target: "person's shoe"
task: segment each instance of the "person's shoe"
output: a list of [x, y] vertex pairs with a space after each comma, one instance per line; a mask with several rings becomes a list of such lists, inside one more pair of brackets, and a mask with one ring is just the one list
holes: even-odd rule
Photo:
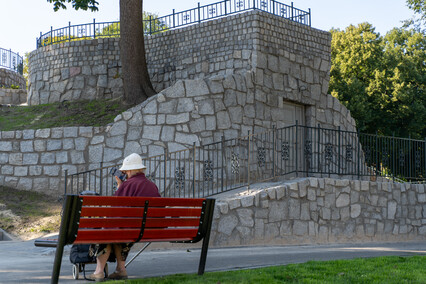
[[97, 282], [101, 282], [105, 281], [104, 273], [101, 273], [97, 274], [94, 273], [92, 274], [88, 276], [87, 275], [87, 279], [96, 281]]
[[109, 275], [108, 278], [108, 279], [117, 280], [124, 280], [128, 278], [127, 271], [120, 271], [122, 272], [115, 271], [115, 272]]

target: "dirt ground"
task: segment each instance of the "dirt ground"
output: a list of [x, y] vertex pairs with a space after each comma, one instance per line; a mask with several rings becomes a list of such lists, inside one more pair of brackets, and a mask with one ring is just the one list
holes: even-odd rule
[[24, 240], [30, 240], [59, 230], [60, 220], [60, 215], [62, 207], [61, 201], [56, 198], [41, 193], [24, 191], [14, 189], [0, 186], [0, 228], [4, 230], [14, 238]]

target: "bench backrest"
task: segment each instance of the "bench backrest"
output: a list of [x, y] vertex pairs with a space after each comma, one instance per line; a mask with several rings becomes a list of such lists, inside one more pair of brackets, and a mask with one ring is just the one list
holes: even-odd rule
[[69, 216], [67, 223], [60, 225], [68, 227], [61, 230], [61, 234], [65, 234], [66, 244], [79, 243], [122, 243], [143, 241], [148, 242], [162, 241], [181, 242], [198, 242], [209, 232], [214, 206], [214, 199], [198, 198], [199, 199], [180, 198], [134, 197], [79, 196], [75, 195], [67, 195], [63, 214]]

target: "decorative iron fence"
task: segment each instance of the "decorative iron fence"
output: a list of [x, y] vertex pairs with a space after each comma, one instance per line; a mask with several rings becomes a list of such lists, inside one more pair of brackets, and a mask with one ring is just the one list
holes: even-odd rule
[[[143, 20], [145, 34], [153, 34], [164, 31], [203, 22], [222, 17], [251, 10], [260, 10], [294, 21], [306, 25], [311, 26], [311, 10], [304, 11], [294, 7], [292, 1], [290, 6], [274, 0], [225, 0], [219, 2], [202, 6], [200, 4], [195, 8], [180, 12], [173, 10], [172, 14], [159, 17], [150, 17], [149, 20]], [[95, 18], [92, 23], [72, 25], [70, 21], [67, 27], [56, 29], [51, 28], [50, 32], [44, 33], [40, 32], [40, 36], [37, 40], [37, 48], [49, 45], [68, 41], [109, 37], [117, 37], [120, 35], [119, 26], [119, 22], [104, 22], [96, 23]]]
[[[252, 134], [234, 139], [222, 139], [222, 141], [178, 151], [144, 159], [147, 170], [147, 177], [157, 184], [163, 197], [205, 197], [255, 183], [273, 180], [280, 177], [342, 177], [358, 179], [365, 177], [378, 176], [412, 182], [426, 181], [426, 141], [365, 134], [340, 130], [295, 125], [279, 129], [274, 129], [257, 134]], [[86, 190], [96, 191], [103, 195], [111, 195], [114, 191], [114, 180], [109, 173], [112, 166], [104, 167], [98, 169], [70, 175], [66, 174], [65, 193], [76, 193]]]
[[16, 72], [22, 75], [23, 73], [23, 57], [19, 55], [19, 53], [12, 52], [10, 49], [8, 50], [1, 48], [0, 49], [0, 68], [4, 68], [15, 71]]

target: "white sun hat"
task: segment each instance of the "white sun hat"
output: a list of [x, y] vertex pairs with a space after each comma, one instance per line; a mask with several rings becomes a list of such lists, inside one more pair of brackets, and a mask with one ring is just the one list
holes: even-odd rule
[[146, 169], [146, 166], [142, 163], [142, 159], [141, 156], [135, 153], [132, 153], [123, 160], [123, 163], [121, 169], [120, 167], [120, 171], [134, 170], [141, 169]]

